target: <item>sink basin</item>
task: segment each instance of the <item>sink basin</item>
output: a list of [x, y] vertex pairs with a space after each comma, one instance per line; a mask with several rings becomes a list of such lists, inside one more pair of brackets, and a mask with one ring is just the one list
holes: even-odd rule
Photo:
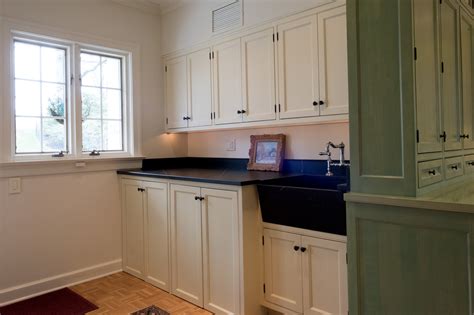
[[347, 177], [335, 177], [303, 175], [264, 181], [258, 185], [257, 184], [263, 221], [265, 222], [301, 228], [335, 234], [346, 235], [346, 210], [343, 195], [347, 188]]

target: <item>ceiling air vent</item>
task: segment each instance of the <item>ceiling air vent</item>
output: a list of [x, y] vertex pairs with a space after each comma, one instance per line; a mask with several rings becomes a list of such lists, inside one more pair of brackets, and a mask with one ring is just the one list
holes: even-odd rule
[[240, 27], [242, 24], [242, 0], [236, 0], [212, 11], [212, 29], [213, 33], [219, 33]]

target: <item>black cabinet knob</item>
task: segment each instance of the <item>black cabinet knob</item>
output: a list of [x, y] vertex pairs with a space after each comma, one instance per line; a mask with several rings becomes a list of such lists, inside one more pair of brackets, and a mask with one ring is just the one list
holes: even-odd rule
[[465, 139], [469, 139], [469, 134], [464, 134], [460, 135], [460, 138]]
[[237, 114], [242, 114], [242, 112], [243, 111], [239, 110], [238, 109]]
[[313, 104], [313, 106], [317, 106], [318, 104], [318, 102], [314, 101]]
[[432, 175], [436, 175], [436, 171], [434, 170], [430, 170], [429, 169], [428, 174]]
[[294, 250], [297, 251], [301, 248], [298, 246], [294, 246]]
[[301, 247], [301, 252], [303, 252], [303, 254], [306, 250], [306, 248], [305, 247]]
[[320, 102], [319, 100], [319, 105], [324, 105], [325, 103], [325, 102], [321, 100]]
[[195, 199], [197, 201], [202, 201], [206, 198], [199, 196], [195, 196], [194, 200]]
[[458, 170], [458, 166], [456, 165], [454, 165], [450, 167], [452, 168], [450, 169], [454, 170]]
[[242, 110], [241, 113], [244, 114], [246, 113], [246, 110]]

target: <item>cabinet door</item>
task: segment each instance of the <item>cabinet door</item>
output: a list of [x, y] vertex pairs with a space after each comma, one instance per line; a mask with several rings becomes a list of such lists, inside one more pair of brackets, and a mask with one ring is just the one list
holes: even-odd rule
[[193, 53], [187, 56], [188, 68], [188, 105], [189, 127], [208, 126], [212, 124], [211, 114], [212, 110], [212, 99], [211, 76], [211, 70], [210, 49], [207, 48]]
[[446, 134], [445, 150], [458, 150], [462, 147], [460, 139], [460, 106], [458, 88], [459, 87], [458, 66], [457, 62], [458, 58], [458, 4], [451, 0], [445, 0], [440, 4], [441, 28], [441, 57], [443, 65], [442, 68], [442, 106], [444, 130]]
[[462, 82], [462, 92], [463, 114], [463, 134], [464, 138], [463, 140], [465, 149], [470, 149], [474, 148], [474, 90], [473, 86], [474, 82], [474, 20], [466, 14], [462, 12], [461, 15], [461, 60]]
[[278, 26], [278, 43], [279, 99], [281, 110], [279, 115], [281, 119], [290, 118], [315, 116], [319, 115], [319, 103], [313, 103], [319, 100], [319, 90], [317, 34], [317, 28], [316, 17], [310, 16]]
[[182, 128], [187, 127], [187, 120], [183, 118], [188, 116], [187, 109], [188, 108], [187, 83], [186, 56], [169, 60], [166, 62], [165, 75], [165, 97], [166, 103], [168, 128]]
[[140, 278], [144, 278], [144, 228], [143, 193], [140, 191], [142, 182], [133, 180], [122, 180], [122, 187], [123, 239], [123, 270]]
[[215, 124], [237, 123], [242, 121], [242, 114], [238, 113], [242, 110], [242, 90], [241, 43], [239, 39], [226, 42], [216, 46], [213, 49], [214, 94], [215, 113], [216, 111]]
[[146, 277], [147, 281], [160, 288], [167, 291], [170, 291], [169, 272], [169, 237], [168, 194], [168, 188], [167, 183], [143, 182], [143, 186], [146, 190], [144, 201], [145, 217], [145, 247], [146, 269]]
[[265, 291], [265, 299], [270, 302], [275, 304], [297, 312], [302, 312], [303, 308], [302, 285], [302, 268], [301, 253], [300, 249], [301, 245], [301, 236], [294, 234], [267, 229], [264, 229], [264, 243]]
[[428, 0], [426, 1], [414, 1], [414, 38], [417, 55], [415, 62], [416, 100], [416, 122], [418, 133], [418, 140], [417, 149], [418, 153], [438, 152], [442, 152], [442, 141], [440, 137], [441, 131], [441, 117], [439, 89], [439, 72], [438, 35], [438, 0]]
[[201, 191], [204, 198], [202, 205], [203, 213], [203, 254], [204, 284], [204, 307], [209, 310], [217, 314], [240, 314], [239, 299], [240, 294], [239, 277], [240, 273], [239, 254], [239, 225], [237, 192], [208, 189], [202, 189]]
[[320, 111], [320, 115], [348, 114], [348, 94], [347, 34], [346, 19], [346, 7], [342, 6], [334, 9], [322, 12], [317, 15], [318, 27], [319, 73], [319, 82], [320, 86], [319, 91], [319, 98], [321, 102], [319, 106]]
[[303, 285], [304, 315], [311, 315], [348, 314], [348, 308], [347, 276], [346, 253], [346, 244], [344, 243], [302, 236], [302, 247], [306, 249], [303, 255]]
[[171, 206], [171, 257], [172, 279], [172, 293], [192, 303], [202, 307], [203, 306], [202, 267], [202, 243], [201, 237], [202, 233], [201, 224], [201, 202], [194, 197], [200, 196], [200, 189], [195, 187], [176, 185], [171, 185], [171, 198], [170, 202]]
[[242, 45], [243, 99], [243, 107], [246, 112], [244, 115], [244, 121], [252, 121], [275, 120], [276, 116], [275, 77], [275, 51], [273, 39], [274, 33], [273, 27], [268, 29], [242, 38]]

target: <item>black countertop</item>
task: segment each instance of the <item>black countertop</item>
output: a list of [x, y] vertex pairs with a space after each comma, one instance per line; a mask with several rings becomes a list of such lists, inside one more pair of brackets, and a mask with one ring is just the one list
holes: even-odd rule
[[[248, 159], [206, 158], [166, 158], [164, 159], [145, 159], [141, 169], [128, 169], [116, 171], [118, 174], [179, 180], [210, 183], [241, 186], [256, 184], [262, 181], [267, 180], [304, 174], [316, 174], [323, 175], [326, 170], [326, 162], [319, 160], [285, 160], [282, 172], [247, 171], [246, 167]], [[338, 171], [342, 174], [337, 174], [335, 167], [334, 169], [335, 175], [341, 175], [346, 173], [345, 168]]]

